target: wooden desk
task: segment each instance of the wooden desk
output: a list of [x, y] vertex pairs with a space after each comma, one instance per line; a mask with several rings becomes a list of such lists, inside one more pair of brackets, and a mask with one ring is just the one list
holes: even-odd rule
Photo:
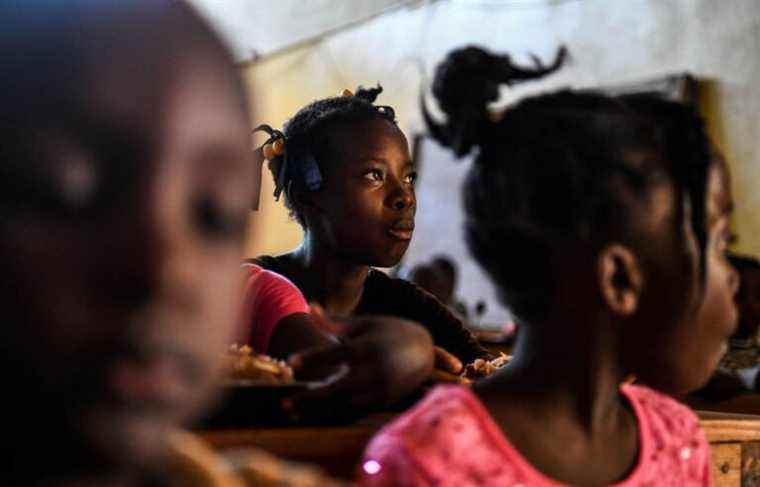
[[293, 427], [237, 429], [200, 432], [201, 437], [218, 450], [230, 450], [247, 447], [258, 447], [285, 459], [317, 464], [335, 477], [346, 479], [353, 478], [356, 467], [367, 443], [378, 430], [396, 415], [392, 413], [381, 413], [372, 415], [352, 425], [324, 427]]
[[712, 454], [713, 478], [715, 487], [741, 487], [760, 486], [760, 416], [706, 411], [699, 411], [700, 422], [711, 445]]
[[[333, 476], [345, 479], [352, 478], [361, 455], [368, 441], [381, 427], [396, 415], [390, 414], [374, 414], [353, 425], [329, 427], [258, 428], [201, 432], [202, 438], [221, 451], [247, 447], [261, 448], [286, 459], [318, 464]], [[760, 486], [760, 416], [704, 411], [698, 411], [700, 421], [712, 448], [713, 476], [715, 487], [740, 487]]]

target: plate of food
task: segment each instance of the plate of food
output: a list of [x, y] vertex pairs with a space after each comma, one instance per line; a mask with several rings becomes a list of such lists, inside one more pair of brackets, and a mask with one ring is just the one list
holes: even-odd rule
[[232, 345], [224, 356], [225, 366], [222, 397], [217, 406], [199, 422], [199, 428], [225, 428], [261, 425], [279, 425], [296, 423], [299, 419], [289, 406], [289, 399], [297, 394], [315, 387], [315, 383], [295, 381], [293, 369], [285, 362], [262, 354], [255, 353], [250, 347]]

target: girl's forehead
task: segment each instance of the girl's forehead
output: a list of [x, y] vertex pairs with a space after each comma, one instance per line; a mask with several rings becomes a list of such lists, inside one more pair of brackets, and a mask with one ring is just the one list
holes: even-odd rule
[[330, 139], [335, 149], [346, 159], [353, 160], [372, 157], [383, 152], [395, 152], [408, 153], [408, 146], [406, 138], [401, 130], [393, 123], [384, 119], [373, 119], [351, 124], [343, 124], [336, 126], [334, 131], [330, 131]]

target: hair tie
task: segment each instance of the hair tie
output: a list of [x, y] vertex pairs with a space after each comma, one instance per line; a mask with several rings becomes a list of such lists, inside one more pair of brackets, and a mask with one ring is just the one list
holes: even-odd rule
[[297, 149], [286, 150], [286, 138], [283, 132], [273, 129], [267, 125], [260, 125], [253, 132], [261, 131], [265, 132], [270, 136], [259, 149], [264, 158], [269, 161], [270, 169], [274, 169], [273, 174], [275, 181], [274, 197], [277, 202], [283, 191], [290, 192], [294, 181], [308, 191], [316, 191], [321, 188], [323, 180], [319, 167], [314, 156], [310, 153], [299, 154]]
[[262, 171], [264, 161], [267, 160], [271, 170], [273, 160], [284, 152], [284, 134], [280, 131], [271, 128], [269, 125], [264, 124], [255, 128], [251, 134], [261, 131], [265, 132], [270, 136], [263, 145], [254, 150], [255, 158], [256, 182], [254, 190], [254, 198], [252, 206], [253, 210], [258, 211], [260, 204], [260, 198], [261, 184], [263, 176]]

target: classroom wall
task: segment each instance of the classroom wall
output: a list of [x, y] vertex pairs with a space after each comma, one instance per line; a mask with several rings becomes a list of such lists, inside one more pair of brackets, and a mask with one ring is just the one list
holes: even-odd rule
[[[548, 60], [560, 44], [568, 45], [572, 61], [563, 71], [547, 80], [504, 93], [506, 103], [528, 93], [564, 86], [582, 87], [634, 82], [685, 70], [708, 82], [703, 104], [711, 123], [711, 130], [732, 166], [737, 210], [734, 224], [739, 237], [737, 250], [760, 255], [760, 220], [755, 216], [760, 208], [760, 82], [760, 0], [549, 0], [527, 1], [452, 0], [432, 2], [417, 8], [398, 11], [304, 49], [241, 68], [252, 89], [257, 121], [279, 126], [302, 105], [354, 85], [381, 82], [386, 90], [380, 101], [395, 107], [402, 129], [411, 133], [421, 128], [417, 99], [423, 71], [429, 73], [448, 50], [470, 42], [509, 52], [521, 60], [530, 52]], [[271, 178], [266, 177], [262, 195], [262, 207], [247, 247], [248, 254], [285, 251], [299, 244], [301, 231], [288, 217], [282, 205], [271, 200]]]

